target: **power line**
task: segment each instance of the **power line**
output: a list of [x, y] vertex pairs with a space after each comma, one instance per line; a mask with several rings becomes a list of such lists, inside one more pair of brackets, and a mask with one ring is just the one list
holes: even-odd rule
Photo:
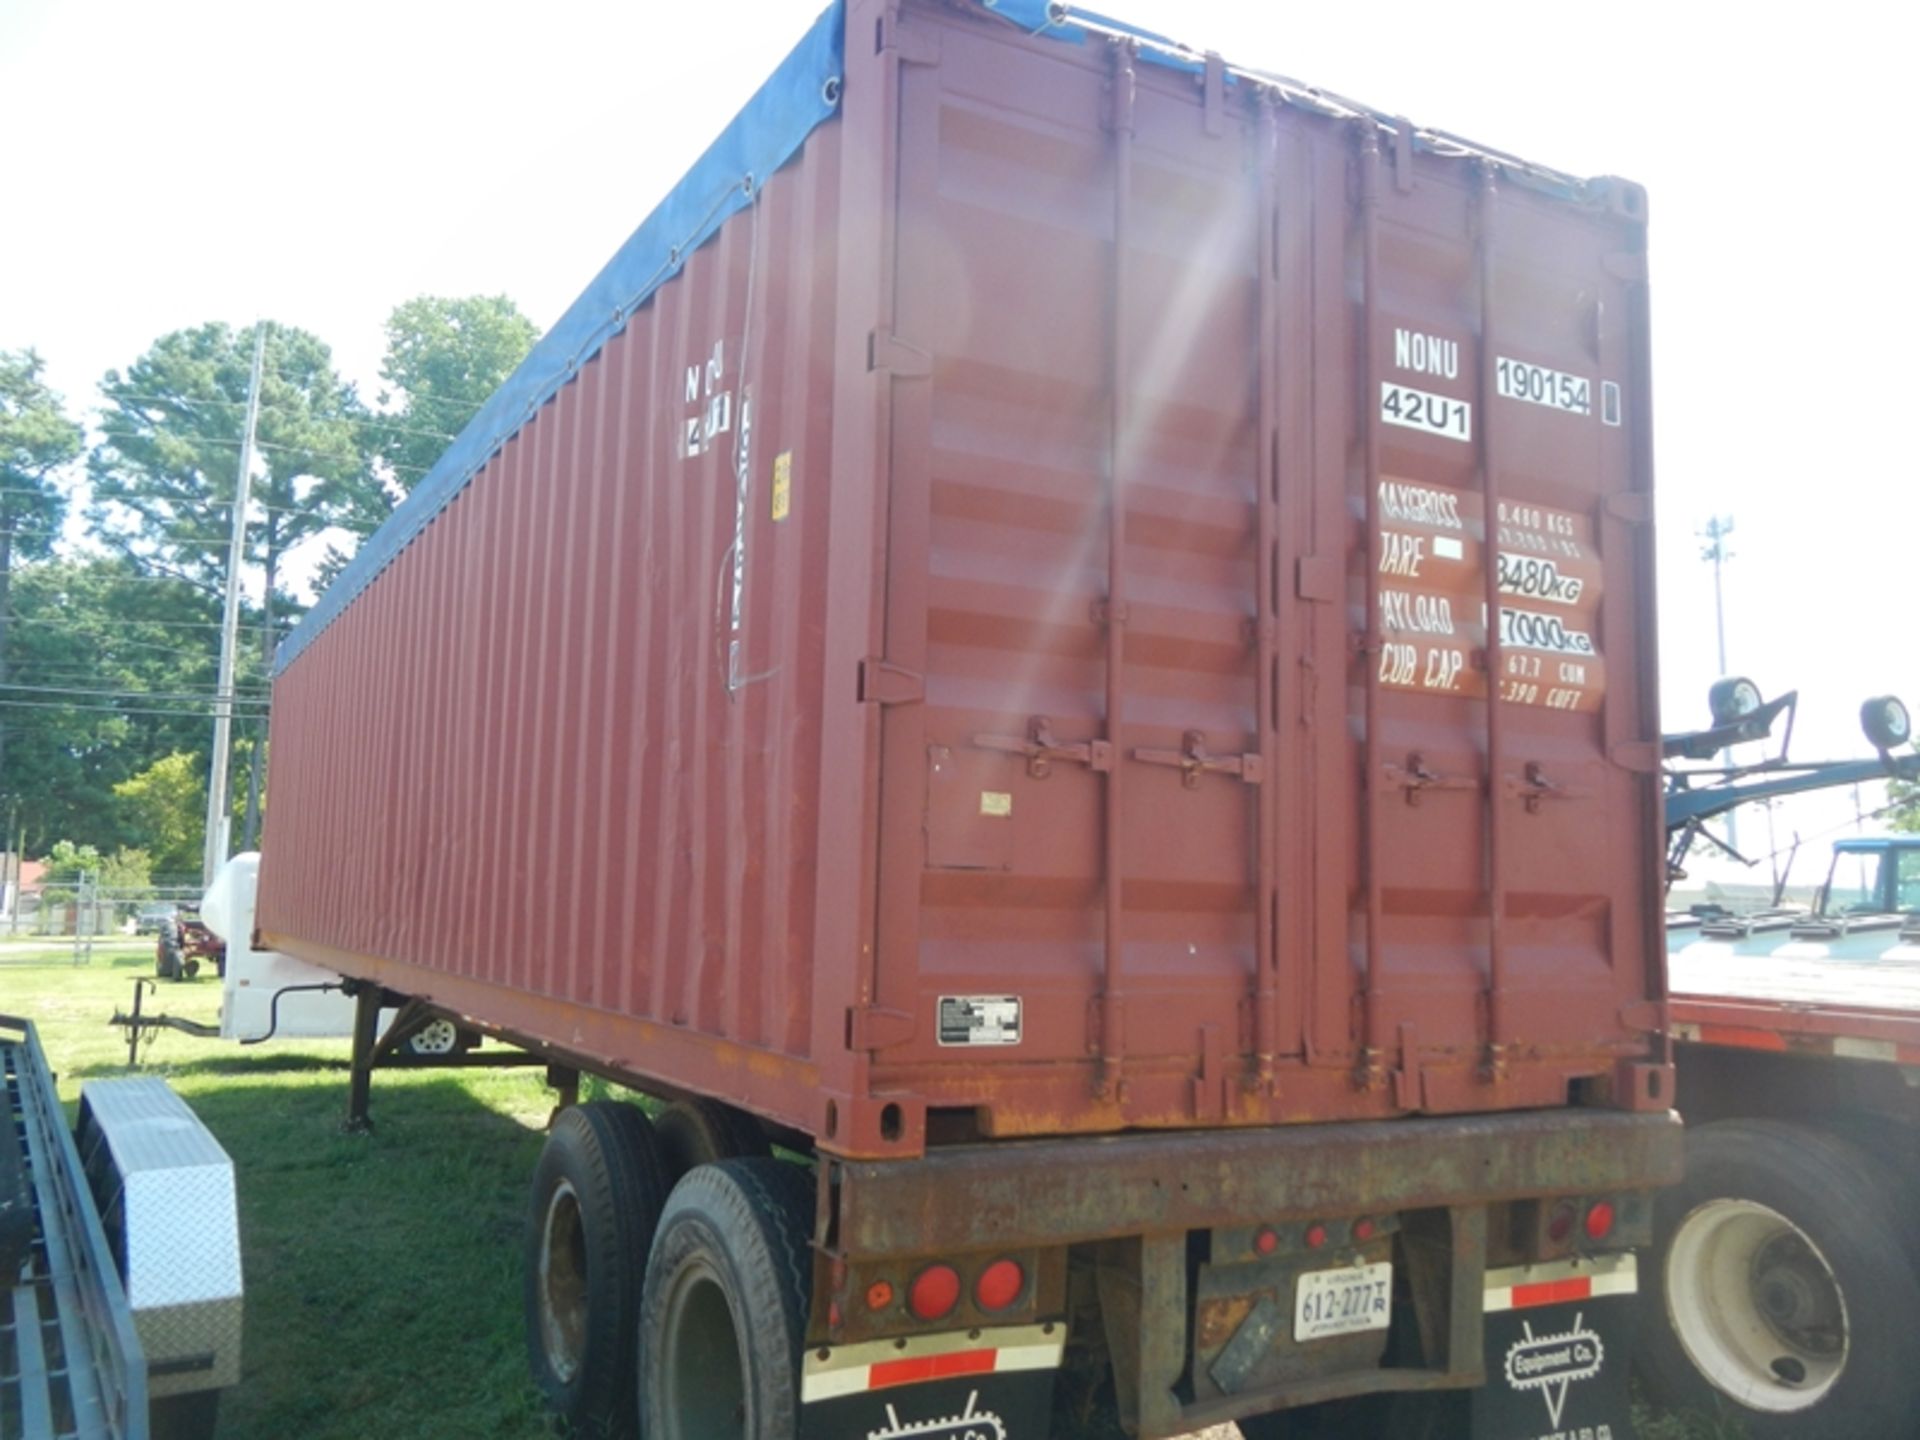
[[211, 702], [215, 697], [209, 692], [171, 692], [136, 689], [95, 689], [8, 682], [0, 682], [0, 691], [28, 694], [55, 694], [104, 699], [134, 699], [160, 701]]
[[[450, 442], [457, 439], [457, 435], [408, 427], [389, 422], [378, 412], [371, 412], [365, 417], [343, 416], [318, 416], [262, 400], [260, 409], [281, 414], [304, 414], [319, 426], [339, 424], [376, 428], [390, 433], [414, 435]], [[183, 410], [206, 404], [243, 409], [246, 402], [227, 399], [190, 399], [175, 397], [117, 393], [109, 396], [112, 401], [170, 405]]]
[[[210, 714], [213, 707], [210, 700], [203, 705], [168, 708], [153, 708], [86, 704], [12, 699], [0, 695], [0, 707], [32, 710], [95, 713], [111, 717], [142, 716], [194, 719]], [[244, 718], [253, 718], [255, 713], [250, 711]]]
[[[360, 464], [371, 457], [321, 449], [315, 446], [302, 446], [256, 441], [255, 448], [323, 459], [337, 460]], [[195, 435], [171, 437], [191, 445], [202, 445], [237, 449], [241, 442], [236, 439]], [[153, 441], [161, 438], [154, 433], [101, 428], [95, 432], [108, 437]], [[382, 459], [393, 470], [425, 474], [433, 467], [406, 465]]]
[[[220, 623], [211, 621], [179, 621], [138, 618], [140, 619], [114, 620], [112, 628], [139, 626], [157, 626], [169, 628], [222, 629]], [[78, 628], [88, 628], [93, 622], [68, 617], [36, 616], [16, 614], [4, 617], [11, 624], [57, 625]], [[277, 631], [286, 632], [292, 628], [292, 623], [281, 623], [274, 626]], [[249, 627], [257, 633], [261, 627], [256, 624]]]

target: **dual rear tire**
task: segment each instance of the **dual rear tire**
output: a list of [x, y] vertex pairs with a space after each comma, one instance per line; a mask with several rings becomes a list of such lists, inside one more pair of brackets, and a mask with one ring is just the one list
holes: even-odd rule
[[1656, 1199], [1656, 1239], [1642, 1267], [1638, 1370], [1649, 1399], [1668, 1409], [1733, 1415], [1751, 1440], [1858, 1440], [1909, 1433], [1920, 1406], [1920, 1377], [1911, 1360], [1912, 1336], [1920, 1320], [1920, 1285], [1906, 1242], [1899, 1181], [1868, 1152], [1821, 1129], [1763, 1120], [1735, 1120], [1688, 1129], [1686, 1177]]
[[764, 1139], [747, 1118], [708, 1101], [671, 1105], [654, 1124], [634, 1105], [601, 1101], [567, 1108], [558, 1116], [535, 1171], [526, 1239], [525, 1300], [530, 1364], [537, 1387], [570, 1434], [602, 1440], [731, 1440], [788, 1440], [797, 1432], [798, 1378], [811, 1270], [812, 1179], [807, 1170], [769, 1157]]

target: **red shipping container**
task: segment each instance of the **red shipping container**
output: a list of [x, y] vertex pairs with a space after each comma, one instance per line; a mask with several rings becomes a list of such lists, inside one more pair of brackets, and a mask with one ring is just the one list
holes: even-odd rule
[[[914, 1155], [932, 1139], [1452, 1114], [1586, 1103], [1661, 1110], [1658, 780], [1644, 194], [1625, 181], [1578, 181], [1297, 85], [1086, 25], [1041, 34], [990, 9], [909, 1], [897, 11], [831, 11], [760, 100], [614, 262], [291, 641], [278, 674], [259, 926], [266, 945], [432, 1003], [639, 1085], [719, 1096], [851, 1156]], [[754, 143], [785, 125], [773, 168], [754, 169]]]

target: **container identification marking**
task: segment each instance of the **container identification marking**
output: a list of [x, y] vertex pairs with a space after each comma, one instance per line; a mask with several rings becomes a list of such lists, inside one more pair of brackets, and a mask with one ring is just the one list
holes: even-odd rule
[[1588, 416], [1592, 414], [1592, 381], [1585, 377], [1502, 356], [1496, 361], [1496, 390], [1501, 397], [1518, 400], [1566, 413]]
[[1471, 405], [1467, 402], [1386, 381], [1381, 381], [1380, 418], [1382, 422], [1433, 434], [1463, 442], [1471, 441]]
[[980, 798], [980, 813], [984, 816], [999, 818], [1011, 817], [1013, 807], [1013, 798], [1011, 792], [982, 791]]
[[1020, 1044], [1022, 1036], [1022, 999], [1017, 996], [942, 996], [938, 998], [936, 1039], [940, 1046], [1008, 1046]]

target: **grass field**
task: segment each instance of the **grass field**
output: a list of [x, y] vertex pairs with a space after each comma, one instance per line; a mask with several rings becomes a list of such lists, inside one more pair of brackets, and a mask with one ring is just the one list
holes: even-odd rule
[[[142, 1053], [142, 1069], [166, 1077], [226, 1146], [236, 1163], [247, 1296], [243, 1383], [222, 1399], [223, 1440], [333, 1440], [545, 1437], [550, 1431], [528, 1377], [520, 1315], [520, 1237], [526, 1189], [552, 1102], [538, 1070], [383, 1071], [375, 1076], [373, 1135], [342, 1134], [347, 1048], [344, 1041], [275, 1042], [255, 1049], [163, 1030]], [[98, 946], [91, 966], [73, 967], [70, 947], [0, 944], [0, 1010], [34, 1018], [68, 1106], [91, 1077], [125, 1074], [125, 1042], [106, 1020], [130, 1002], [134, 978], [152, 974], [152, 940]], [[193, 983], [160, 985], [144, 1007], [211, 1023], [219, 1004], [218, 981], [209, 975]]]
[[[482, 1440], [533, 1440], [553, 1433], [528, 1378], [521, 1321], [520, 1256], [525, 1194], [553, 1102], [539, 1070], [379, 1071], [374, 1078], [372, 1135], [343, 1134], [347, 1042], [289, 1040], [251, 1048], [167, 1030], [142, 1049], [141, 1068], [166, 1077], [225, 1145], [236, 1163], [246, 1285], [243, 1381], [222, 1400], [221, 1440]], [[135, 978], [152, 975], [152, 940], [100, 944], [90, 966], [73, 966], [70, 945], [0, 942], [0, 1011], [34, 1018], [69, 1109], [88, 1079], [127, 1073], [123, 1033], [106, 1023], [116, 1008], [128, 1008]], [[158, 985], [143, 1008], [211, 1023], [217, 1017], [220, 983], [209, 974], [194, 982]], [[1642, 1440], [1737, 1440], [1738, 1430], [1715, 1424], [1641, 1415]], [[1204, 1440], [1235, 1440], [1232, 1427], [1220, 1427]]]

